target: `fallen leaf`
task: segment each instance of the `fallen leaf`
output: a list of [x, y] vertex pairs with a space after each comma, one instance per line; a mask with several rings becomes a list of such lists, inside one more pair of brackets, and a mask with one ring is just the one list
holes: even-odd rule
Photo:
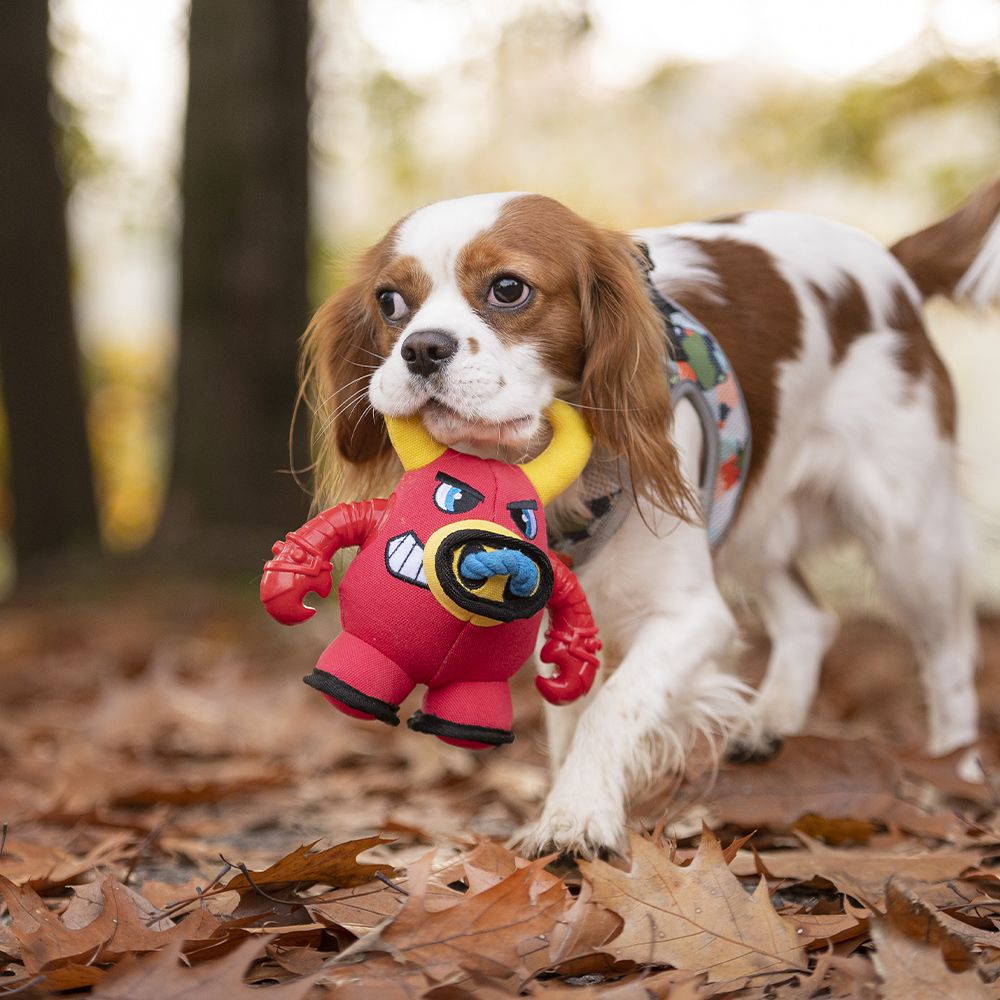
[[829, 740], [811, 736], [787, 739], [778, 754], [770, 761], [722, 769], [712, 790], [710, 810], [720, 823], [748, 829], [792, 830], [805, 815], [814, 814], [825, 818], [897, 825], [913, 833], [947, 839], [962, 835], [962, 825], [951, 812], [928, 812], [902, 799], [899, 792], [904, 776], [903, 769], [887, 749], [868, 740]]
[[782, 916], [798, 930], [801, 930], [803, 944], [809, 949], [824, 948], [833, 943], [849, 939], [858, 935], [867, 933], [868, 925], [867, 919], [859, 919], [852, 913], [848, 912], [837, 914], [821, 914], [797, 912], [791, 913], [783, 911]]
[[[343, 843], [320, 851], [311, 851], [317, 841], [299, 847], [264, 870], [249, 872], [255, 886], [274, 888], [298, 884], [322, 884], [340, 888], [360, 885], [373, 880], [376, 874], [392, 875], [395, 871], [389, 865], [358, 863], [357, 855], [377, 845], [392, 842], [379, 837], [369, 837]], [[235, 890], [242, 894], [255, 891], [242, 871], [224, 885], [226, 891]]]
[[101, 865], [112, 865], [129, 857], [136, 838], [128, 833], [114, 832], [103, 837], [92, 849], [80, 856], [56, 846], [13, 837], [7, 839], [0, 862], [0, 873], [16, 884], [29, 886], [37, 891], [62, 887], [72, 883]]
[[155, 931], [146, 926], [145, 918], [136, 908], [126, 888], [109, 876], [101, 884], [103, 906], [97, 918], [77, 930], [66, 926], [33, 890], [17, 886], [0, 875], [0, 891], [9, 909], [15, 935], [20, 943], [22, 960], [29, 972], [38, 973], [60, 964], [77, 961], [111, 962], [127, 954], [157, 950], [174, 941], [185, 941], [209, 938], [219, 929], [220, 921], [205, 910], [198, 910], [166, 931]]
[[812, 813], [806, 813], [793, 824], [793, 830], [801, 832], [813, 838], [835, 846], [847, 844], [867, 844], [875, 829], [871, 822], [848, 819], [833, 819]]
[[437, 978], [452, 976], [459, 971], [479, 971], [496, 976], [509, 976], [513, 970], [526, 971], [523, 959], [526, 954], [548, 948], [548, 937], [565, 912], [569, 898], [565, 885], [544, 872], [545, 858], [516, 871], [485, 891], [462, 899], [459, 903], [444, 909], [428, 910], [424, 892], [416, 887], [394, 919], [360, 940], [344, 953], [345, 957], [383, 950]]
[[[468, 979], [465, 973], [459, 970], [443, 978], [433, 978], [417, 967], [399, 962], [384, 955], [377, 955], [359, 964], [340, 968], [329, 968], [321, 980], [322, 985], [333, 986], [332, 1000], [420, 1000], [432, 989], [462, 982]], [[464, 991], [457, 993], [457, 997], [463, 1000], [470, 995]]]
[[[108, 975], [92, 995], [93, 1000], [205, 1000], [212, 997], [221, 1000], [261, 1000], [260, 988], [247, 985], [244, 981], [244, 974], [253, 957], [259, 954], [265, 941], [248, 941], [223, 959], [188, 967], [180, 963], [181, 942], [176, 942], [156, 955], [124, 963]], [[302, 1000], [312, 987], [316, 978], [310, 977], [283, 985], [267, 987], [268, 1000]]]
[[[899, 875], [915, 880], [932, 883], [954, 878], [977, 864], [984, 852], [980, 850], [952, 851], [930, 851], [911, 844], [900, 850], [884, 850], [869, 848], [831, 848], [800, 835], [806, 848], [766, 852], [759, 855], [768, 873], [775, 878], [808, 881], [818, 877], [825, 879], [838, 889], [872, 906], [881, 907], [884, 899], [884, 887], [889, 878]], [[733, 864], [734, 873], [741, 876], [755, 875], [757, 871], [754, 855], [742, 851]]]
[[643, 837], [631, 837], [632, 867], [625, 873], [601, 861], [581, 863], [581, 871], [594, 888], [594, 901], [619, 914], [625, 922], [621, 933], [607, 945], [616, 956], [647, 964], [669, 964], [679, 969], [706, 972], [711, 983], [805, 968], [807, 961], [797, 929], [776, 912], [768, 896], [766, 882], [762, 879], [751, 897], [725, 863], [717, 839], [706, 829], [697, 854], [689, 866], [680, 867]]
[[932, 946], [907, 936], [892, 923], [886, 920], [875, 920], [872, 925], [872, 937], [876, 947], [872, 957], [882, 983], [881, 994], [883, 1000], [994, 1000], [994, 994], [973, 971], [953, 972], [949, 970], [939, 950]]
[[886, 919], [902, 934], [935, 947], [941, 952], [948, 967], [953, 971], [963, 971], [976, 966], [982, 948], [1000, 949], [1000, 933], [981, 929], [962, 922], [936, 909], [921, 896], [921, 886], [903, 879], [891, 879], [886, 888]]
[[340, 927], [359, 937], [381, 924], [387, 919], [396, 915], [402, 907], [405, 896], [381, 883], [368, 883], [363, 885], [324, 895], [320, 901], [304, 900], [303, 904], [312, 919], [333, 926]]
[[[61, 913], [61, 923], [70, 930], [78, 930], [90, 924], [100, 916], [105, 906], [104, 883], [89, 883], [75, 888], [68, 905]], [[156, 931], [170, 930], [174, 926], [173, 922], [143, 896], [126, 886], [119, 885], [118, 890], [120, 895], [127, 897], [136, 911], [144, 920], [144, 924], [149, 930]]]

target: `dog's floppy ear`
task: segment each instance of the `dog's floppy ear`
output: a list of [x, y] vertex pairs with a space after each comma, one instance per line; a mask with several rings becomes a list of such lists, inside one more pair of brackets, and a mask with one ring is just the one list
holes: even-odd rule
[[599, 444], [628, 463], [633, 491], [662, 510], [687, 520], [697, 516], [697, 502], [683, 479], [671, 438], [672, 408], [666, 367], [667, 347], [662, 319], [650, 298], [644, 274], [649, 252], [623, 234], [599, 230], [590, 246], [579, 280], [584, 357], [580, 400]]
[[384, 482], [393, 457], [383, 417], [372, 409], [368, 397], [368, 384], [381, 356], [377, 340], [379, 328], [372, 287], [366, 275], [374, 250], [363, 259], [357, 279], [325, 302], [316, 312], [303, 340], [302, 385], [313, 412], [312, 438], [316, 500], [320, 505], [367, 496], [384, 488]]

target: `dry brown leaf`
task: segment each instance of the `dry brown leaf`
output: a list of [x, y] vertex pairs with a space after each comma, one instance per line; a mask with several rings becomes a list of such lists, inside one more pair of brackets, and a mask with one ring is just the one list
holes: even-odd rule
[[220, 926], [219, 920], [205, 910], [198, 910], [166, 931], [154, 931], [146, 926], [144, 917], [136, 908], [126, 888], [108, 876], [101, 884], [104, 905], [96, 919], [80, 929], [67, 928], [32, 889], [17, 886], [0, 876], [0, 891], [10, 911], [14, 932], [21, 946], [21, 958], [29, 972], [38, 973], [60, 964], [77, 961], [84, 963], [114, 961], [126, 954], [157, 950], [172, 942], [205, 939], [215, 934]]
[[[358, 854], [377, 845], [392, 842], [379, 837], [369, 837], [342, 843], [314, 853], [312, 849], [318, 841], [302, 845], [264, 870], [249, 872], [255, 886], [274, 888], [297, 884], [322, 884], [340, 888], [362, 885], [373, 880], [376, 874], [393, 875], [395, 869], [385, 864], [367, 864], [356, 861]], [[235, 890], [242, 894], [255, 891], [247, 878], [242, 872], [228, 881], [224, 887], [226, 891]]]
[[798, 912], [794, 913], [782, 912], [782, 916], [796, 928], [801, 930], [805, 946], [810, 949], [825, 948], [834, 943], [849, 939], [867, 932], [868, 926], [867, 918], [859, 920], [853, 913], [827, 914], [819, 914]]
[[[160, 909], [167, 908], [186, 900], [197, 902], [209, 879], [202, 877], [195, 877], [181, 884], [147, 880], [141, 884], [141, 894], [149, 902]], [[211, 912], [219, 916], [230, 915], [240, 901], [237, 893], [222, 893], [217, 895], [209, 891], [198, 905], [203, 905]]]
[[[984, 852], [980, 850], [950, 851], [930, 851], [911, 842], [899, 851], [871, 848], [831, 848], [802, 836], [806, 848], [760, 853], [760, 859], [773, 878], [807, 881], [817, 877], [825, 879], [842, 891], [872, 906], [881, 907], [884, 897], [884, 887], [889, 878], [899, 876], [930, 883], [956, 878], [964, 871], [976, 865]], [[744, 852], [739, 855], [733, 865], [733, 872], [741, 876], [755, 875], [757, 870], [754, 856]]]
[[706, 972], [711, 983], [805, 968], [807, 963], [800, 934], [774, 910], [763, 878], [751, 897], [724, 861], [717, 839], [706, 829], [695, 857], [688, 867], [679, 867], [648, 841], [635, 835], [631, 839], [632, 867], [625, 873], [603, 862], [581, 863], [581, 871], [594, 888], [593, 900], [619, 914], [625, 923], [622, 932], [607, 946], [616, 956], [647, 964], [667, 964], [683, 970]]
[[492, 887], [445, 909], [427, 910], [425, 894], [416, 885], [399, 913], [391, 922], [357, 942], [345, 955], [384, 951], [426, 972], [436, 979], [452, 976], [459, 971], [478, 971], [495, 976], [509, 976], [513, 970], [525, 971], [523, 956], [548, 948], [548, 936], [563, 916], [570, 899], [565, 885], [544, 873], [544, 859], [518, 870]]
[[835, 846], [841, 846], [847, 844], [867, 844], [875, 830], [872, 822], [849, 819], [832, 819], [812, 813], [807, 813], [800, 817], [793, 826], [793, 830], [801, 832], [813, 838]]
[[[248, 941], [223, 959], [190, 967], [180, 964], [181, 942], [176, 942], [156, 955], [122, 964], [108, 975], [92, 995], [93, 1000], [205, 1000], [209, 998], [221, 1000], [261, 1000], [260, 989], [244, 983], [244, 974], [253, 957], [260, 953], [264, 941]], [[311, 989], [315, 978], [305, 978], [295, 982], [266, 988], [268, 1000], [301, 1000]]]
[[367, 883], [361, 886], [346, 889], [323, 895], [320, 902], [305, 899], [303, 903], [312, 919], [328, 925], [342, 928], [359, 937], [383, 923], [387, 919], [398, 914], [406, 897], [401, 893], [381, 883]]
[[38, 891], [65, 886], [72, 883], [98, 866], [115, 864], [128, 857], [136, 838], [125, 832], [117, 831], [103, 836], [95, 846], [84, 854], [78, 855], [56, 846], [13, 837], [7, 839], [0, 862], [0, 873], [18, 885], [25, 885]]
[[[62, 924], [70, 930], [79, 930], [91, 923], [99, 917], [105, 906], [104, 883], [89, 883], [75, 888], [72, 897], [60, 916]], [[120, 894], [128, 898], [138, 914], [143, 918], [145, 926], [152, 931], [164, 931], [172, 929], [174, 923], [144, 897], [125, 885], [119, 885]]]
[[789, 983], [775, 988], [773, 995], [774, 1000], [853, 1000], [877, 1000], [877, 975], [867, 959], [857, 955], [845, 957], [828, 950], [817, 957], [816, 966], [808, 977], [797, 977]]
[[[460, 971], [441, 979], [431, 978], [421, 970], [411, 965], [404, 965], [385, 955], [378, 955], [367, 959], [361, 964], [329, 969], [319, 982], [334, 987], [330, 1000], [421, 1000], [431, 989], [468, 980], [466, 974]], [[469, 994], [463, 990], [456, 995], [464, 1000]], [[504, 1000], [512, 994], [506, 991]]]
[[722, 770], [713, 788], [709, 807], [720, 822], [748, 829], [791, 830], [804, 815], [810, 813], [826, 818], [893, 824], [918, 835], [949, 839], [962, 836], [962, 825], [950, 811], [927, 812], [898, 797], [904, 770], [886, 748], [865, 740], [831, 740], [814, 737], [798, 737], [787, 740], [778, 755], [770, 761]]
[[567, 911], [563, 919], [553, 930], [550, 936], [550, 945], [546, 959], [546, 966], [556, 966], [596, 952], [606, 950], [602, 947], [615, 935], [622, 925], [621, 918], [615, 913], [596, 904], [593, 899], [593, 886], [585, 880], [579, 894]]
[[932, 946], [907, 936], [892, 923], [886, 920], [875, 920], [871, 930], [876, 949], [872, 957], [882, 983], [881, 992], [883, 1000], [994, 1000], [994, 994], [973, 971], [953, 972], [949, 970], [939, 950]]
[[949, 969], [959, 971], [975, 967], [982, 948], [1000, 949], [1000, 933], [973, 927], [937, 910], [921, 897], [919, 884], [900, 879], [892, 879], [886, 886], [886, 919], [901, 933], [915, 940], [925, 942], [940, 951]]

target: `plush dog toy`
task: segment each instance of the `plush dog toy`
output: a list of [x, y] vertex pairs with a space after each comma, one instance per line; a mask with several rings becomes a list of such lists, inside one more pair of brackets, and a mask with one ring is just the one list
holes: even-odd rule
[[582, 419], [567, 403], [554, 402], [548, 413], [554, 436], [542, 455], [520, 466], [448, 450], [429, 436], [418, 417], [386, 420], [391, 440], [406, 472], [391, 497], [338, 505], [323, 512], [273, 546], [274, 557], [265, 566], [259, 592], [269, 614], [284, 625], [305, 621], [315, 612], [302, 604], [309, 591], [327, 597], [332, 586], [330, 557], [342, 547], [360, 546], [338, 589], [343, 630], [330, 644], [305, 682], [320, 691], [334, 707], [351, 716], [399, 725], [398, 706], [418, 683], [427, 686], [422, 706], [408, 721], [409, 727], [457, 746], [481, 749], [513, 741], [509, 680], [533, 652], [543, 609], [548, 606], [552, 620], [540, 658], [558, 668], [553, 677], [536, 677], [538, 690], [550, 703], [565, 704], [586, 694], [594, 681], [600, 644], [589, 607], [575, 576], [558, 557], [549, 556], [543, 507], [576, 479], [590, 455], [591, 439]]

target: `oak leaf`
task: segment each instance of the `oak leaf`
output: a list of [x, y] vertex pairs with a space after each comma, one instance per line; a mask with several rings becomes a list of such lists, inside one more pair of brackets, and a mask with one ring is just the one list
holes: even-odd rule
[[815, 737], [788, 738], [778, 755], [768, 762], [747, 764], [721, 771], [712, 790], [711, 812], [722, 824], [751, 829], [791, 830], [805, 815], [815, 814], [829, 820], [848, 820], [894, 824], [912, 833], [947, 840], [962, 837], [962, 826], [952, 812], [926, 812], [899, 797], [904, 778], [904, 770], [888, 749], [868, 740], [834, 740]]
[[109, 876], [101, 884], [103, 906], [98, 916], [84, 926], [77, 928], [67, 927], [33, 890], [15, 885], [0, 875], [0, 891], [10, 912], [14, 933], [20, 943], [22, 961], [29, 972], [38, 973], [68, 962], [109, 962], [131, 953], [157, 950], [172, 942], [204, 939], [213, 936], [220, 926], [219, 919], [201, 908], [167, 930], [152, 930], [146, 924], [146, 919], [131, 900], [128, 890]]
[[397, 916], [359, 941], [345, 952], [345, 956], [384, 951], [440, 980], [462, 971], [477, 971], [506, 978], [514, 971], [525, 973], [524, 957], [532, 952], [547, 949], [549, 935], [563, 916], [570, 897], [564, 884], [544, 872], [545, 858], [514, 871], [495, 885], [444, 909], [428, 909], [426, 886], [418, 889], [416, 884]]
[[601, 861], [581, 863], [581, 870], [594, 889], [593, 900], [622, 916], [624, 928], [607, 946], [617, 957], [645, 964], [667, 964], [683, 970], [705, 972], [712, 983], [806, 968], [808, 964], [800, 936], [793, 925], [776, 912], [767, 893], [766, 881], [762, 879], [751, 897], [725, 863], [719, 843], [710, 831], [704, 830], [696, 858], [685, 868], [674, 864], [666, 853], [638, 835], [631, 838], [632, 867], [625, 873]]
[[[339, 888], [357, 886], [373, 880], [377, 874], [391, 875], [395, 872], [389, 865], [361, 863], [357, 861], [358, 854], [375, 846], [393, 841], [377, 837], [368, 837], [339, 844], [320, 851], [312, 851], [317, 841], [299, 847], [264, 870], [249, 872], [255, 886], [272, 888], [303, 883], [315, 884], [319, 883]], [[242, 894], [255, 891], [249, 880], [241, 871], [224, 885], [224, 891], [235, 890]]]
[[[900, 874], [914, 880], [932, 883], [954, 878], [976, 865], [986, 852], [982, 850], [946, 850], [930, 851], [911, 844], [901, 850], [870, 848], [830, 848], [799, 833], [805, 848], [761, 853], [760, 860], [773, 878], [806, 881], [819, 877], [831, 882], [837, 889], [873, 906], [881, 907], [884, 900], [884, 887], [889, 878]], [[756, 873], [756, 861], [752, 855], [743, 853], [734, 861], [733, 870], [740, 877]]]
[[115, 832], [103, 837], [88, 853], [77, 855], [57, 846], [37, 843], [24, 839], [11, 837], [6, 840], [0, 863], [0, 872], [16, 884], [28, 886], [38, 891], [64, 886], [73, 882], [99, 865], [111, 865], [129, 856], [135, 838], [127, 832]]
[[992, 1000], [994, 994], [973, 971], [954, 972], [950, 971], [940, 951], [931, 945], [908, 936], [889, 919], [873, 922], [871, 933], [876, 949], [872, 956], [877, 971], [882, 981], [881, 994], [883, 1000]]
[[[205, 1000], [212, 997], [221, 1000], [262, 1000], [261, 988], [244, 983], [244, 974], [253, 957], [259, 953], [266, 941], [258, 939], [246, 942], [223, 959], [188, 967], [180, 964], [181, 941], [176, 942], [156, 955], [122, 964], [110, 973], [91, 996], [93, 1000]], [[313, 986], [315, 976], [277, 986], [266, 987], [267, 1000], [302, 1000]]]
[[926, 943], [940, 950], [949, 970], [960, 971], [975, 967], [983, 949], [988, 948], [995, 952], [1000, 946], [1000, 933], [972, 926], [940, 911], [922, 897], [920, 885], [903, 879], [891, 879], [886, 886], [886, 917], [897, 930], [909, 937]]
[[370, 931], [398, 913], [405, 898], [402, 894], [380, 883], [367, 883], [363, 885], [324, 894], [318, 902], [311, 899], [302, 901], [312, 919], [328, 925], [342, 928], [359, 937]]

